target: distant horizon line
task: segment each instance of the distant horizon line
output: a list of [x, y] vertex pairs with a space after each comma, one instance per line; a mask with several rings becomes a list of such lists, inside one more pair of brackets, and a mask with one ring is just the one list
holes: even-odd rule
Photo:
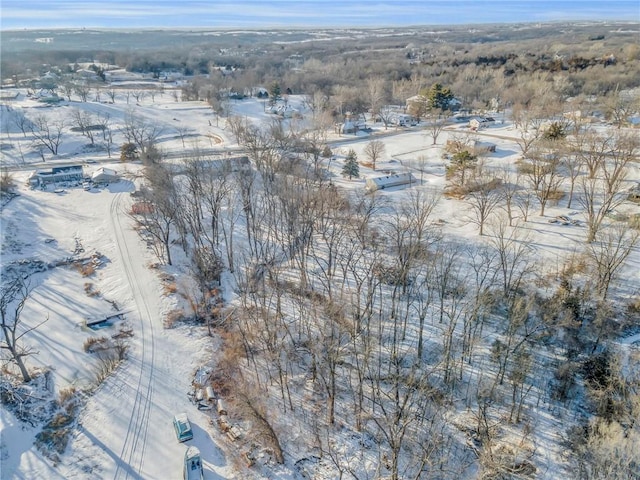
[[430, 27], [451, 28], [462, 28], [472, 26], [538, 25], [569, 24], [609, 24], [613, 23], [620, 24], [636, 25], [640, 27], [640, 21], [624, 19], [606, 19], [602, 20], [577, 18], [575, 19], [566, 19], [535, 21], [487, 22], [459, 23], [425, 23], [404, 25], [396, 24], [364, 25], [306, 25], [302, 24], [296, 25], [250, 26], [166, 26], [120, 26], [116, 27], [110, 26], [65, 26], [4, 28], [0, 27], [0, 32], [49, 31], [73, 30], [78, 31], [86, 30], [105, 31], [120, 31], [124, 30], [151, 31], [232, 31], [240, 30], [249, 31], [280, 30], [334, 30], [357, 29], [365, 30], [386, 29], [405, 29]]

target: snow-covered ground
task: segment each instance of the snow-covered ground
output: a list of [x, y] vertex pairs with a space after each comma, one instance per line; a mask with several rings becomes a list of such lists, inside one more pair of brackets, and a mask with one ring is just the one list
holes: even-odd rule
[[[224, 156], [238, 148], [224, 118], [217, 118], [203, 102], [176, 102], [167, 91], [153, 100], [148, 96], [137, 106], [127, 103], [120, 90], [115, 103], [66, 102], [46, 108], [22, 95], [2, 112], [2, 165], [14, 169], [19, 194], [2, 209], [2, 267], [26, 259], [48, 263], [75, 255], [82, 257], [99, 251], [102, 260], [93, 275], [86, 277], [70, 266], [60, 266], [29, 276], [33, 291], [22, 315], [29, 326], [48, 316], [48, 321], [26, 339], [41, 352], [27, 361], [30, 367], [52, 367], [55, 391], [72, 386], [85, 387], [93, 381], [96, 359], [82, 349], [87, 338], [104, 334], [85, 327], [83, 321], [113, 312], [115, 304], [133, 330], [128, 360], [93, 393], [81, 410], [79, 424], [61, 461], [55, 467], [32, 445], [39, 428], [26, 426], [3, 408], [0, 412], [2, 478], [140, 478], [151, 479], [180, 478], [185, 445], [177, 443], [171, 422], [174, 413], [187, 412], [194, 428], [192, 444], [201, 449], [206, 478], [245, 478], [224, 454], [230, 443], [210, 422], [211, 415], [197, 410], [187, 396], [195, 370], [215, 356], [215, 345], [204, 327], [184, 326], [163, 329], [163, 320], [181, 299], [166, 293], [157, 270], [149, 267], [157, 261], [133, 228], [133, 221], [128, 215], [140, 166], [117, 163], [118, 147], [124, 140], [122, 130], [126, 115], [133, 109], [138, 117], [162, 126], [158, 145], [172, 158], [185, 149], [209, 149], [209, 153]], [[365, 179], [381, 172], [412, 172], [418, 184], [409, 188], [393, 188], [378, 194], [399, 203], [411, 188], [441, 192], [445, 184], [445, 162], [442, 158], [444, 142], [466, 127], [454, 124], [441, 134], [435, 147], [423, 128], [397, 129], [373, 125], [373, 136], [385, 142], [386, 151], [375, 172], [361, 165], [361, 179], [346, 180], [340, 174], [348, 149], [354, 149], [361, 161], [370, 135], [327, 135], [337, 157], [327, 164], [338, 187], [363, 192]], [[87, 148], [87, 138], [66, 129], [58, 156], [45, 154], [45, 163], [33, 146], [33, 139], [19, 130], [12, 116], [23, 113], [30, 119], [41, 113], [52, 119], [68, 119], [75, 108], [109, 116], [115, 136], [111, 160], [105, 151]], [[534, 205], [530, 219], [522, 228], [528, 232], [538, 261], [551, 272], [558, 271], [566, 259], [584, 243], [585, 229], [581, 226], [547, 222], [559, 214], [583, 222], [584, 214], [578, 206], [567, 210], [564, 198], [540, 217]], [[95, 160], [118, 171], [123, 180], [101, 188], [64, 187], [63, 191], [31, 189], [24, 184], [31, 168]], [[469, 221], [468, 207], [461, 201], [442, 198], [433, 216], [442, 220], [445, 233], [464, 242], [481, 241], [476, 226]], [[498, 151], [486, 158], [489, 169], [512, 165], [520, 157], [513, 125], [506, 121], [476, 134], [478, 138], [495, 143]], [[556, 435], [562, 424], [551, 416], [539, 419], [550, 437], [537, 439], [553, 466], [562, 460]], [[636, 248], [622, 273], [623, 282], [615, 286], [621, 295], [630, 296], [640, 289], [640, 254]], [[250, 99], [231, 102], [235, 115], [264, 124], [275, 116], [266, 112], [263, 100]], [[178, 261], [174, 267], [163, 268], [180, 282], [188, 270]], [[292, 95], [289, 103], [304, 113], [303, 98]], [[284, 468], [273, 476], [294, 479], [293, 469]], [[88, 162], [84, 173], [92, 173], [98, 166]], [[638, 213], [638, 206], [629, 204], [623, 208]], [[87, 282], [98, 295], [87, 295]], [[631, 179], [640, 178], [637, 165]], [[120, 325], [116, 322], [110, 334]]]
[[[38, 430], [24, 429], [4, 409], [2, 423], [3, 449], [2, 478], [176, 478], [180, 476], [185, 447], [177, 443], [171, 421], [175, 412], [188, 411], [194, 426], [194, 444], [199, 446], [210, 478], [231, 478], [231, 472], [212, 436], [207, 416], [196, 410], [187, 396], [194, 371], [211, 353], [211, 342], [202, 329], [184, 327], [171, 330], [163, 330], [163, 317], [172, 304], [165, 296], [156, 272], [148, 267], [155, 260], [132, 227], [132, 221], [127, 215], [130, 202], [131, 181], [123, 180], [105, 188], [86, 191], [79, 187], [69, 188], [63, 193], [20, 188], [20, 194], [3, 211], [3, 242], [10, 242], [18, 252], [3, 252], [3, 266], [18, 258], [50, 260], [70, 256], [79, 241], [87, 254], [97, 251], [103, 255], [103, 263], [91, 277], [83, 277], [74, 268], [60, 267], [29, 277], [35, 287], [23, 313], [25, 320], [31, 322], [48, 315], [50, 319], [27, 340], [41, 351], [29, 362], [30, 366], [51, 366], [54, 370], [55, 389], [60, 390], [72, 385], [83, 387], [91, 383], [96, 361], [81, 348], [87, 337], [113, 333], [119, 322], [109, 329], [94, 331], [83, 326], [83, 321], [113, 313], [111, 302], [116, 302], [119, 310], [125, 312], [125, 322], [133, 328], [129, 358], [118, 371], [100, 386], [84, 407], [80, 415], [80, 425], [61, 464], [54, 470], [29, 443]], [[85, 293], [84, 284], [91, 281], [99, 296], [91, 297]]]

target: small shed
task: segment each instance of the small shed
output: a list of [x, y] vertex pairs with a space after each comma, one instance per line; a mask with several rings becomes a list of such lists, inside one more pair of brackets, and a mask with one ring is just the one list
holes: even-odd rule
[[372, 192], [398, 186], [409, 185], [416, 182], [416, 181], [410, 172], [404, 172], [406, 173], [401, 173], [378, 177], [373, 177], [366, 179], [365, 188], [367, 192]]
[[101, 167], [92, 174], [91, 179], [94, 183], [98, 184], [103, 183], [111, 183], [119, 181], [119, 177], [116, 171], [112, 169]]
[[469, 120], [469, 128], [473, 131], [477, 131], [486, 127], [496, 122], [492, 117], [474, 117]]
[[486, 154], [495, 152], [496, 150], [496, 145], [492, 143], [488, 142], [475, 141], [473, 149], [475, 154], [478, 155]]

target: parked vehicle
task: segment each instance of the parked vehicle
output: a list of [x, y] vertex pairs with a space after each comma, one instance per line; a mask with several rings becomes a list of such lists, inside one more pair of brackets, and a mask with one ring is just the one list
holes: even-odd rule
[[190, 446], [185, 453], [184, 461], [183, 476], [184, 480], [202, 480], [204, 479], [202, 463], [199, 449], [193, 446]]
[[183, 442], [193, 439], [193, 434], [192, 429], [186, 413], [181, 413], [174, 416], [173, 423], [177, 438], [179, 442]]

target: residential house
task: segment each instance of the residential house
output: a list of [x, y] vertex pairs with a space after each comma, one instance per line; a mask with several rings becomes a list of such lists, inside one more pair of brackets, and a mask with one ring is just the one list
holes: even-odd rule
[[70, 165], [72, 166], [57, 167], [53, 167], [50, 169], [39, 169], [33, 172], [28, 178], [28, 182], [32, 187], [43, 186], [50, 184], [62, 182], [81, 182], [83, 179], [83, 170], [82, 165]]
[[491, 125], [491, 124], [495, 123], [495, 119], [491, 117], [474, 117], [469, 120], [469, 128], [473, 131], [477, 131]]
[[115, 170], [103, 167], [102, 166], [91, 175], [91, 180], [96, 184], [106, 184], [116, 182], [118, 182], [120, 178]]
[[394, 174], [378, 177], [372, 177], [367, 179], [365, 185], [365, 190], [370, 193], [375, 191], [398, 186], [410, 185], [417, 182], [410, 172], [405, 172], [403, 173]]

